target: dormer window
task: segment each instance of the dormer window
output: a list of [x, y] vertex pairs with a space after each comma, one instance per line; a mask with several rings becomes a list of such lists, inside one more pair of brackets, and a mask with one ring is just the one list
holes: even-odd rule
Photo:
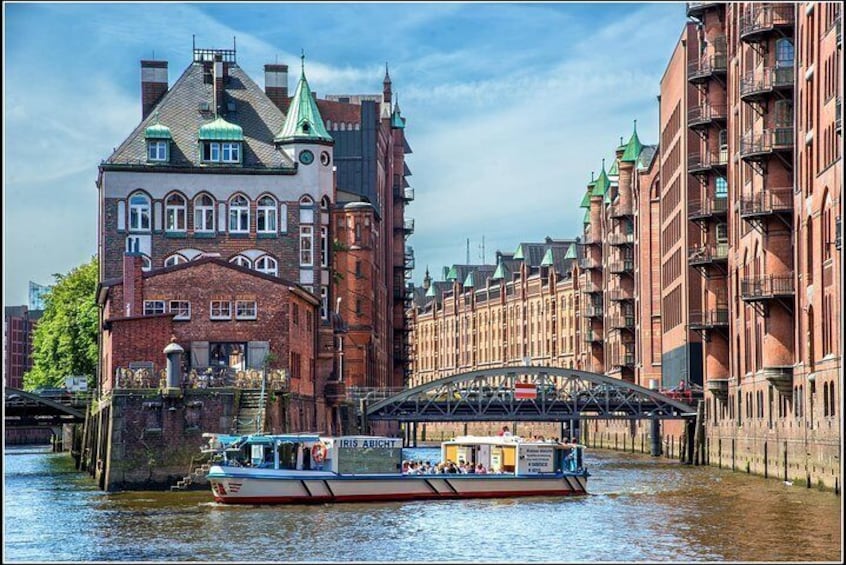
[[159, 123], [157, 112], [155, 118], [155, 123], [149, 126], [145, 130], [145, 137], [147, 145], [147, 158], [148, 162], [169, 162], [169, 149], [172, 139], [172, 135], [168, 127]]
[[205, 124], [200, 128], [198, 138], [200, 146], [200, 158], [203, 163], [215, 163], [240, 164], [242, 160], [243, 129], [239, 126], [228, 122], [219, 117], [209, 123]]
[[165, 162], [169, 161], [168, 151], [169, 147], [169, 143], [164, 140], [148, 140], [147, 144], [148, 154], [148, 161], [155, 162]]
[[203, 142], [202, 153], [202, 161], [212, 163], [218, 162], [227, 163], [241, 163], [241, 142]]

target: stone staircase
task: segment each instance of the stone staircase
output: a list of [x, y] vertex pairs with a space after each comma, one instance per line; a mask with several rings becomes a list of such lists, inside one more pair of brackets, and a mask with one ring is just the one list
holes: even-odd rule
[[205, 461], [196, 466], [191, 473], [178, 481], [176, 485], [172, 485], [170, 488], [171, 491], [184, 491], [184, 490], [205, 488], [209, 485], [206, 476], [211, 466], [211, 462]]
[[235, 435], [243, 435], [257, 433], [262, 433], [264, 429], [265, 405], [265, 400], [263, 392], [259, 389], [245, 389], [241, 391], [241, 396], [238, 415], [233, 423], [232, 433]]

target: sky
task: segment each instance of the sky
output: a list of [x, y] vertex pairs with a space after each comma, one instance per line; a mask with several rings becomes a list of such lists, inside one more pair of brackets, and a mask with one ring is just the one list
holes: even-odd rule
[[512, 253], [520, 242], [580, 236], [584, 211], [578, 207], [593, 170], [598, 174], [604, 157], [609, 167], [621, 135], [628, 141], [635, 118], [642, 143], [658, 143], [658, 85], [685, 23], [685, 3], [268, 3], [7, 3], [3, 3], [3, 305], [27, 304], [28, 281], [52, 285], [55, 273], [66, 273], [96, 254], [98, 166], [141, 120], [140, 59], [168, 60], [171, 87], [192, 60], [192, 34], [198, 47], [228, 49], [236, 42], [238, 64], [263, 88], [263, 64], [279, 62], [295, 68], [302, 49], [310, 87], [319, 94], [381, 93], [386, 61], [406, 125], [405, 135], [414, 152], [406, 157], [416, 198], [406, 209], [406, 217], [415, 219], [415, 232], [408, 240], [417, 260], [412, 279], [419, 286], [427, 266], [437, 281], [444, 266], [466, 263], [469, 238], [471, 263], [494, 263], [496, 250]]

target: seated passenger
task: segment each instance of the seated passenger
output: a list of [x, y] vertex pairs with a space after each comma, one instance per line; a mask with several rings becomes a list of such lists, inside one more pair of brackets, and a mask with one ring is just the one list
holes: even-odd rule
[[476, 466], [475, 473], [478, 474], [487, 474], [487, 470], [483, 464], [479, 462]]

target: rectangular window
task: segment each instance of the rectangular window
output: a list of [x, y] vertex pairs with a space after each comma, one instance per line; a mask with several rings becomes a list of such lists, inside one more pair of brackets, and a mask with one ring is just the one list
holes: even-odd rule
[[215, 320], [226, 320], [231, 319], [231, 301], [213, 300], [210, 305], [210, 319]]
[[167, 141], [150, 141], [148, 144], [148, 161], [167, 161]]
[[292, 307], [292, 319], [293, 325], [299, 325], [299, 308], [297, 304], [293, 304]]
[[240, 143], [234, 142], [227, 143], [222, 143], [222, 162], [235, 163], [240, 162]]
[[329, 252], [328, 247], [328, 227], [323, 225], [320, 229], [320, 255], [321, 267], [328, 267], [328, 256]]
[[256, 301], [250, 301], [238, 300], [236, 303], [236, 319], [240, 319], [242, 320], [247, 319], [254, 320], [257, 316], [257, 310]]
[[300, 226], [300, 266], [313, 266], [313, 226]]
[[190, 303], [189, 301], [173, 300], [169, 304], [169, 311], [176, 314], [173, 319], [176, 320], [190, 320], [191, 316]]
[[203, 151], [202, 160], [206, 162], [220, 162], [220, 143], [212, 142], [204, 142], [202, 149]]
[[165, 302], [161, 300], [154, 300], [150, 301], [144, 301], [144, 315], [150, 315], [161, 314], [165, 313]]
[[320, 316], [323, 320], [328, 318], [328, 286], [321, 286], [320, 289], [321, 300], [320, 305]]

